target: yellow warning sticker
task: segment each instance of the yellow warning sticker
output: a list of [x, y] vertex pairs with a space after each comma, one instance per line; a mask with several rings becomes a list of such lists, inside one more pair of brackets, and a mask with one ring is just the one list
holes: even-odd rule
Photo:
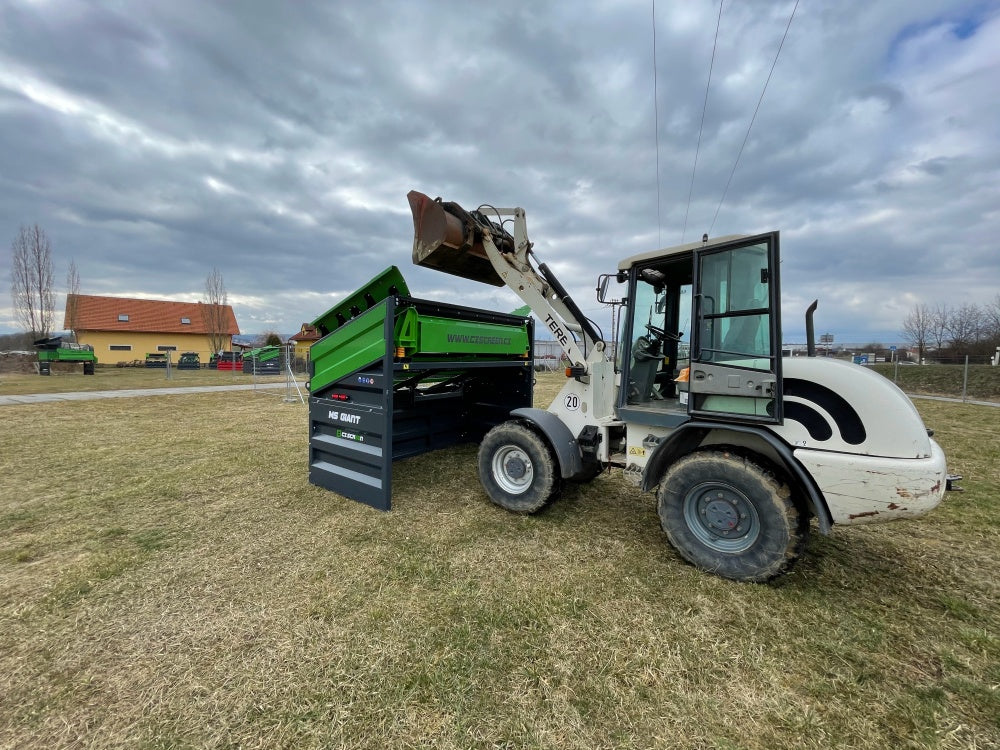
[[628, 454], [632, 456], [636, 456], [643, 457], [646, 455], [646, 449], [640, 446], [631, 446], [628, 450]]

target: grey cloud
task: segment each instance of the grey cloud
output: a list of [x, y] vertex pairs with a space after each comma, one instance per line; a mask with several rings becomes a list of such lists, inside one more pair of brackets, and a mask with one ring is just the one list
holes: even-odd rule
[[[492, 6], [440, 0], [426, 3], [163, 3], [110, 6], [5, 3], [0, 10], [0, 225], [12, 237], [19, 223], [38, 221], [51, 235], [58, 264], [76, 259], [85, 293], [199, 294], [208, 271], [219, 266], [233, 295], [264, 301], [236, 307], [246, 330], [258, 320], [288, 332], [319, 314], [315, 294], [350, 291], [389, 264], [399, 265], [417, 292], [440, 290], [458, 302], [509, 306], [507, 294], [408, 265], [412, 230], [404, 195], [411, 187], [471, 206], [484, 202], [526, 207], [532, 238], [586, 310], [593, 309], [594, 275], [613, 268], [617, 258], [678, 241], [687, 214], [686, 240], [705, 232], [719, 210], [713, 234], [782, 228], [786, 295], [827, 297], [823, 314], [863, 332], [865, 324], [848, 302], [861, 284], [868, 295], [890, 295], [901, 286], [963, 300], [1000, 276], [991, 238], [997, 236], [997, 106], [985, 78], [968, 73], [997, 63], [987, 50], [1000, 48], [997, 14], [972, 2], [802, 3], [722, 208], [718, 205], [791, 8], [764, 2], [725, 5], [691, 204], [687, 203], [718, 6], [657, 6], [657, 70], [660, 174], [656, 176], [650, 8], [640, 1], [549, 5], [523, 0]], [[912, 45], [930, 43], [914, 31], [964, 14], [980, 21], [973, 36], [936, 47], [940, 75], [913, 62]], [[0, 309], [0, 329], [11, 329], [13, 320]]]

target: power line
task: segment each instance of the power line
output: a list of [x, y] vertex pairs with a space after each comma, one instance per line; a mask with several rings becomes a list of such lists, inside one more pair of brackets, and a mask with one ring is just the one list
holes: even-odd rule
[[686, 233], [686, 229], [692, 196], [702, 137], [708, 102], [709, 92], [714, 66], [714, 59], [716, 54], [718, 38], [724, 1], [720, 0], [720, 4], [710, 65], [704, 100], [696, 150], [690, 183], [689, 187], [689, 191], [682, 232], [681, 243], [683, 244]]
[[757, 104], [728, 180], [717, 208], [708, 232], [710, 235], [739, 163], [742, 154], [749, 137], [750, 132], [754, 123], [773, 73], [798, 5], [800, 0], [796, 0], [789, 18], [783, 35]]
[[652, 57], [654, 92], [654, 134], [656, 158], [655, 160], [656, 176], [657, 200], [658, 247], [662, 247], [661, 190], [660, 182], [659, 149], [658, 99], [657, 82], [656, 43], [656, 23], [655, 0], [652, 0]]

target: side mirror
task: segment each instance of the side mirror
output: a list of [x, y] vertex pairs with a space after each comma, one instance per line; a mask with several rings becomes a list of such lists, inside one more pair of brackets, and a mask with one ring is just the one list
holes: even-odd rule
[[609, 298], [609, 286], [612, 279], [621, 284], [617, 274], [601, 274], [598, 278], [598, 285], [596, 289], [597, 295], [597, 301], [603, 304], [619, 304], [623, 301], [622, 298]]

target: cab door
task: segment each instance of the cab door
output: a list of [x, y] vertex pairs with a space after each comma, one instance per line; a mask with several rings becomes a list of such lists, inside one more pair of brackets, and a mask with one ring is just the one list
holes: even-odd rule
[[773, 232], [698, 249], [694, 258], [694, 292], [692, 300], [692, 341], [690, 362], [688, 411], [690, 415], [750, 423], [782, 423], [781, 343], [779, 269], [779, 233]]

